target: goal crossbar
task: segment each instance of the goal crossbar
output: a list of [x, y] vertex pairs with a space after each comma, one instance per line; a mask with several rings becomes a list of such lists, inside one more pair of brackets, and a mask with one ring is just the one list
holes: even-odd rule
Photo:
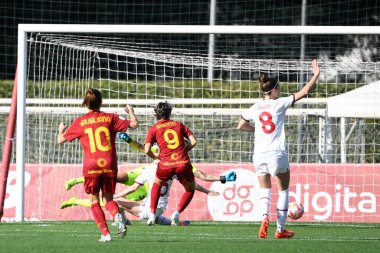
[[[168, 102], [173, 105], [179, 105], [177, 104], [186, 105], [236, 105], [243, 104], [247, 105], [251, 105], [258, 102], [263, 99], [257, 98], [250, 98], [248, 99], [167, 99]], [[102, 102], [103, 105], [116, 105], [121, 106], [127, 103], [133, 105], [155, 105], [159, 102], [165, 101], [165, 99], [129, 99], [125, 100], [121, 99], [104, 99]], [[82, 104], [83, 100], [79, 99], [66, 99], [62, 100], [58, 99], [26, 99], [26, 104], [31, 106], [36, 105], [78, 105]], [[327, 104], [327, 98], [307, 98], [297, 102], [297, 104], [311, 105], [320, 104]], [[10, 106], [11, 102], [11, 99], [0, 99], [0, 105]]]
[[[173, 115], [202, 115], [206, 116], [211, 115], [239, 116], [242, 112], [242, 108], [175, 108], [172, 112]], [[69, 107], [47, 107], [26, 107], [26, 113], [44, 113], [52, 115], [53, 114], [84, 114], [88, 112], [87, 108]], [[287, 110], [286, 115], [289, 116], [312, 115], [324, 117], [326, 113], [326, 109], [318, 109], [298, 108], [295, 108]], [[140, 115], [154, 115], [153, 109], [149, 108], [134, 108], [135, 114]], [[116, 113], [122, 115], [126, 112], [121, 108], [103, 108], [102, 111], [109, 113]], [[0, 113], [8, 113], [11, 107], [0, 107]]]
[[214, 26], [204, 25], [132, 25], [90, 25], [50, 24], [18, 24], [19, 32], [45, 32], [68, 33], [100, 33], [104, 32], [111, 33], [154, 33], [189, 34], [306, 34], [304, 35], [313, 34], [380, 34], [380, 27], [372, 26], [228, 26], [218, 25]]

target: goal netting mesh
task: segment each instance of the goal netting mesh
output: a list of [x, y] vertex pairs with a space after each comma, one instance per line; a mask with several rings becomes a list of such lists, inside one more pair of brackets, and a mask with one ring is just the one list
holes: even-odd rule
[[[139, 129], [127, 130], [133, 139], [143, 143], [148, 128], [155, 122], [153, 107], [159, 101], [168, 100], [174, 107], [173, 118], [182, 121], [196, 134], [199, 143], [191, 152], [191, 160], [196, 165], [209, 164], [212, 168], [209, 173], [218, 175], [240, 164], [250, 164], [254, 145], [253, 134], [237, 131], [236, 126], [243, 110], [262, 98], [257, 80], [260, 72], [279, 77], [282, 97], [293, 94], [312, 76], [311, 59], [318, 58], [321, 68], [321, 77], [308, 98], [294, 108], [288, 110], [286, 122], [287, 140], [291, 163], [312, 164], [317, 167], [324, 163], [337, 164], [342, 163], [341, 148], [342, 137], [340, 117], [326, 118], [326, 102], [328, 98], [365, 86], [379, 79], [380, 71], [378, 48], [380, 48], [378, 36], [322, 35], [307, 35], [304, 60], [300, 60], [300, 35], [217, 35], [213, 56], [209, 55], [208, 34], [181, 35], [177, 34], [61, 34], [41, 33], [29, 33], [27, 41], [27, 85], [26, 162], [35, 177], [48, 177], [49, 181], [33, 180], [37, 185], [32, 192], [26, 193], [25, 208], [30, 215], [26, 219], [61, 219], [73, 210], [59, 210], [59, 203], [64, 200], [56, 197], [76, 195], [84, 198], [82, 186], [74, 187], [69, 194], [63, 187], [63, 182], [70, 178], [80, 176], [83, 156], [79, 141], [59, 146], [56, 139], [59, 122], [69, 124], [86, 110], [80, 106], [84, 93], [89, 86], [100, 89], [103, 96], [103, 110], [126, 116], [123, 110], [126, 104], [133, 104], [140, 123]], [[379, 133], [379, 118], [363, 118], [346, 118], [345, 163], [380, 163]], [[129, 168], [150, 162], [147, 157], [119, 141], [117, 145], [119, 163], [122, 169]], [[207, 202], [198, 200], [189, 206], [188, 213], [207, 209]], [[176, 202], [181, 192], [181, 186], [175, 183], [170, 202]], [[85, 208], [77, 208], [75, 214], [78, 219], [91, 218]], [[50, 213], [45, 213], [47, 204], [55, 207]], [[208, 80], [208, 71], [212, 71], [212, 81]], [[328, 178], [327, 174], [321, 173], [320, 178]], [[327, 179], [326, 188], [333, 185]], [[373, 189], [380, 187], [371, 182]], [[206, 212], [203, 217], [208, 218]]]

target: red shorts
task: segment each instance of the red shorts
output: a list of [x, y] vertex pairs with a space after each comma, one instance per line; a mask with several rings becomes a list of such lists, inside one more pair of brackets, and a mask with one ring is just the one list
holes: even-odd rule
[[99, 177], [97, 178], [85, 178], [84, 187], [86, 193], [89, 194], [96, 194], [100, 192], [100, 190], [104, 193], [114, 194], [115, 193], [116, 183], [116, 177]]
[[191, 163], [189, 163], [179, 167], [175, 167], [161, 166], [159, 163], [157, 168], [156, 177], [159, 179], [164, 180], [168, 180], [172, 179], [173, 176], [176, 175], [180, 183], [182, 184], [186, 182], [193, 182], [195, 181]]

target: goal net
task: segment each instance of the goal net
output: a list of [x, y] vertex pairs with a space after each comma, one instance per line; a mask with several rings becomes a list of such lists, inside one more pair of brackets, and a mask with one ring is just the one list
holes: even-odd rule
[[[312, 77], [311, 60], [315, 58], [319, 60], [321, 71], [319, 80], [308, 97], [287, 111], [286, 126], [287, 140], [292, 173], [291, 184], [291, 197], [304, 203], [306, 209], [305, 220], [352, 221], [365, 221], [369, 218], [380, 223], [379, 212], [371, 214], [371, 208], [379, 208], [379, 198], [375, 204], [360, 202], [373, 199], [371, 194], [367, 200], [358, 196], [363, 192], [379, 192], [379, 184], [373, 178], [379, 178], [380, 148], [379, 143], [380, 129], [378, 116], [358, 117], [328, 116], [327, 104], [329, 99], [367, 86], [379, 80], [380, 71], [378, 34], [369, 34], [364, 36], [341, 34], [309, 34], [306, 38], [306, 44], [302, 46], [299, 34], [215, 34], [215, 42], [210, 46], [208, 33], [151, 33], [88, 33], [84, 32], [26, 32], [26, 57], [25, 178], [25, 191], [24, 210], [25, 219], [36, 220], [92, 219], [87, 207], [59, 208], [61, 202], [73, 196], [84, 199], [83, 186], [77, 186], [67, 192], [62, 185], [66, 180], [81, 176], [82, 150], [79, 141], [58, 145], [56, 139], [59, 122], [63, 121], [68, 125], [87, 110], [80, 107], [85, 92], [88, 87], [100, 89], [103, 96], [103, 110], [126, 116], [123, 110], [126, 104], [133, 104], [140, 124], [138, 129], [127, 130], [133, 140], [143, 143], [148, 128], [155, 123], [153, 107], [160, 101], [168, 101], [174, 106], [173, 119], [182, 121], [193, 131], [199, 143], [190, 153], [192, 163], [205, 172], [220, 175], [230, 170], [238, 171], [238, 182], [225, 184], [197, 181], [206, 188], [218, 191], [222, 194], [214, 198], [198, 192], [182, 218], [205, 220], [257, 220], [257, 196], [258, 186], [251, 161], [255, 138], [252, 134], [235, 130], [241, 113], [262, 98], [257, 80], [260, 73], [265, 73], [280, 79], [281, 96], [290, 96]], [[151, 162], [147, 157], [124, 143], [118, 141], [117, 148], [120, 170], [130, 169]], [[182, 192], [182, 188], [177, 182], [172, 189], [168, 214], [172, 212]], [[356, 97], [351, 104], [361, 103], [368, 98]], [[347, 200], [341, 196], [346, 195], [348, 191], [357, 195]], [[9, 211], [16, 207], [6, 201]], [[318, 198], [313, 197], [321, 192], [328, 194]], [[276, 191], [274, 187], [272, 201], [276, 200]], [[359, 173], [355, 168], [355, 163], [359, 163]], [[355, 207], [355, 213], [348, 212]]]

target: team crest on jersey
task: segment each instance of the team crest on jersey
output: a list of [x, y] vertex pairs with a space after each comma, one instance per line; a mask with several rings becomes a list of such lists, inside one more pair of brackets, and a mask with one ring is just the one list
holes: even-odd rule
[[177, 160], [179, 156], [178, 153], [172, 153], [171, 156], [172, 161], [173, 160]]
[[99, 158], [97, 161], [98, 168], [99, 167], [104, 167], [108, 164], [107, 163], [106, 159], [102, 158]]

